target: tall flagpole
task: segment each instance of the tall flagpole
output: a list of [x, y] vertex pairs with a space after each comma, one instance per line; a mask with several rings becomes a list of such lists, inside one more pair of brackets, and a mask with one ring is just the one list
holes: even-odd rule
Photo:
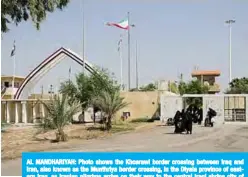
[[136, 41], [136, 89], [138, 89], [139, 88], [138, 83], [138, 57], [137, 50], [138, 52], [137, 45], [138, 47], [137, 43], [137, 39]]
[[82, 1], [83, 5], [83, 9], [82, 7], [83, 13], [83, 52], [82, 50], [83, 55], [82, 53], [83, 59], [83, 75], [85, 72], [85, 19], [84, 21], [85, 15], [85, 11], [84, 13], [85, 7], [84, 9], [85, 3], [84, 2], [85, 0]]
[[131, 83], [130, 78], [131, 78], [130, 73], [130, 28], [131, 30], [130, 21], [130, 14], [128, 11], [128, 21], [129, 25], [128, 30], [128, 90], [129, 92], [131, 85], [130, 87]]
[[123, 65], [122, 50], [122, 35], [120, 35], [120, 39], [118, 48], [119, 52], [120, 64], [120, 79], [121, 89], [123, 89]]
[[15, 72], [16, 68], [16, 60], [15, 62], [16, 59], [15, 54], [16, 46], [15, 41], [14, 39], [13, 47], [11, 53], [11, 55], [9, 56], [13, 57], [13, 71], [12, 86], [12, 99], [14, 99], [15, 93], [15, 84], [14, 86], [15, 80], [15, 74], [16, 70]]
[[14, 99], [15, 94], [15, 90], [13, 89], [15, 89], [14, 85], [15, 81], [15, 76], [16, 72], [15, 74], [16, 66], [16, 60], [15, 62], [16, 58], [14, 53], [13, 60], [13, 73], [12, 86], [12, 98]]

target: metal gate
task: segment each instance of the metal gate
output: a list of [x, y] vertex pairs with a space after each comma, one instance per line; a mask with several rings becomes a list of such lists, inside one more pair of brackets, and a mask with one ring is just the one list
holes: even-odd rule
[[174, 117], [177, 110], [179, 110], [181, 111], [183, 107], [183, 98], [180, 96], [173, 96], [161, 95], [160, 101], [161, 105], [161, 117], [160, 119], [162, 123], [164, 123], [166, 122], [168, 118], [172, 118]]
[[225, 110], [224, 117], [226, 122], [246, 122], [246, 116], [247, 112], [246, 107], [247, 107], [246, 103], [247, 101], [247, 97], [243, 96], [225, 96], [224, 101], [224, 112]]

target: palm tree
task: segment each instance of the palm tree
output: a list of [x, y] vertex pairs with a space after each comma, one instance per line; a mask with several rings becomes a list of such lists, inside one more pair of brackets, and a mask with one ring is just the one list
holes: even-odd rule
[[117, 91], [113, 92], [103, 91], [100, 94], [92, 99], [92, 104], [100, 109], [104, 114], [104, 119], [105, 129], [109, 131], [112, 127], [112, 120], [117, 112], [121, 109], [127, 106], [130, 103], [123, 102], [124, 98], [120, 97], [120, 93]]
[[48, 113], [48, 117], [46, 117], [44, 121], [46, 126], [53, 127], [56, 129], [57, 129], [56, 136], [56, 140], [57, 142], [62, 141], [67, 141], [68, 138], [64, 131], [64, 127], [69, 123], [70, 123], [73, 116], [74, 115], [78, 112], [80, 111], [80, 104], [74, 102], [70, 104], [69, 105], [69, 101], [66, 96], [62, 94], [62, 98], [61, 96], [54, 95], [50, 101], [46, 103], [46, 102], [41, 101], [41, 102], [45, 107]]

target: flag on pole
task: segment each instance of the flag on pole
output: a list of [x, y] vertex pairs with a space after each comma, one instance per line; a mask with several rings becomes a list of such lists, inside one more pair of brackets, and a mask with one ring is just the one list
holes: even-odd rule
[[16, 47], [15, 42], [14, 40], [13, 47], [11, 53], [10, 57], [11, 56], [12, 58], [15, 54]]
[[125, 19], [117, 23], [109, 23], [109, 22], [105, 25], [112, 26], [113, 26], [126, 30], [130, 29], [129, 28], [128, 18]]
[[120, 49], [122, 41], [122, 36], [120, 36], [120, 40], [118, 42], [118, 51], [120, 51]]

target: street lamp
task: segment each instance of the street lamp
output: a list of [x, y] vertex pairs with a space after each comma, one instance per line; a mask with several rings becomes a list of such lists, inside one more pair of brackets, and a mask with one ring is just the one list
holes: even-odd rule
[[227, 23], [229, 27], [229, 82], [233, 81], [232, 80], [232, 46], [231, 42], [232, 38], [232, 24], [235, 23], [235, 20], [229, 20], [225, 21], [226, 25]]

